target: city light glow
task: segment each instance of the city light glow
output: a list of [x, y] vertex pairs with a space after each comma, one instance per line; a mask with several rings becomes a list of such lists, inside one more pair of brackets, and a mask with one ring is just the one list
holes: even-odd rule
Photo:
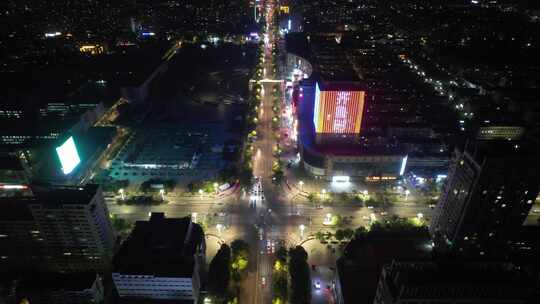
[[62, 145], [56, 148], [56, 151], [61, 163], [62, 171], [65, 175], [69, 174], [79, 165], [81, 161], [74, 141], [73, 137], [69, 137]]
[[315, 93], [314, 118], [313, 117], [316, 133], [343, 134], [359, 134], [361, 126], [364, 104], [365, 92], [357, 90], [351, 91], [321, 90], [320, 86], [316, 82]]

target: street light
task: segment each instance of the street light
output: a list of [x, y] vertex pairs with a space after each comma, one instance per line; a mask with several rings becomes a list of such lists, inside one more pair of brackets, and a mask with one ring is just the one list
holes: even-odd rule
[[323, 224], [328, 225], [330, 225], [332, 221], [332, 215], [331, 213], [327, 213], [324, 219]]
[[164, 196], [165, 190], [164, 189], [160, 189], [159, 192], [161, 196], [162, 201], [166, 200], [165, 199]]
[[305, 237], [304, 236], [305, 225], [303, 224], [302, 223], [299, 227], [301, 235], [301, 238]]
[[122, 188], [117, 192], [119, 192], [121, 196], [121, 200], [123, 201], [125, 200], [124, 189]]
[[301, 186], [301, 191], [303, 191], [303, 187], [304, 183], [301, 179], [299, 182], [300, 188]]
[[216, 227], [217, 231], [218, 229], [218, 234], [221, 235], [221, 230], [223, 229], [223, 225], [221, 224], [217, 224]]

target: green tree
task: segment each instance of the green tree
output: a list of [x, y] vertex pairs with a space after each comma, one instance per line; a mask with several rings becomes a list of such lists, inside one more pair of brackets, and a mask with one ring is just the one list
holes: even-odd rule
[[128, 232], [132, 229], [132, 224], [125, 219], [121, 218], [120, 218], [116, 215], [112, 215], [111, 219], [111, 223], [115, 231], [119, 234], [124, 234]]
[[231, 243], [232, 257], [232, 262], [231, 266], [233, 271], [232, 277], [235, 282], [239, 282], [241, 280], [242, 276], [247, 268], [250, 254], [250, 249], [248, 243], [243, 240], [237, 239]]
[[310, 275], [309, 266], [307, 262], [308, 255], [304, 248], [300, 246], [293, 247], [289, 251], [289, 271], [291, 279], [291, 289], [290, 302], [294, 304], [301, 304], [308, 303], [311, 297], [311, 282]]
[[278, 260], [282, 262], [286, 262], [287, 261], [288, 253], [287, 249], [285, 247], [281, 247], [276, 251], [275, 255]]
[[242, 256], [246, 258], [249, 258], [250, 252], [249, 244], [245, 241], [240, 239], [237, 239], [232, 242], [230, 246], [231, 248], [233, 257], [238, 256]]
[[275, 278], [273, 277], [272, 287], [274, 295], [275, 296], [277, 296], [281, 298], [286, 298], [288, 293], [287, 291], [288, 285], [288, 283], [287, 278], [285, 274], [280, 274], [282, 275], [275, 275]]
[[343, 230], [344, 236], [345, 238], [350, 239], [354, 236], [354, 231], [352, 229], [348, 228], [347, 228]]
[[340, 241], [344, 239], [345, 238], [345, 234], [344, 231], [345, 230], [337, 229], [334, 236], [336, 240]]
[[225, 300], [228, 296], [228, 288], [231, 275], [230, 272], [231, 254], [231, 250], [229, 246], [225, 244], [223, 244], [215, 256], [212, 260], [209, 266], [208, 277], [208, 291], [210, 295], [218, 299]]
[[315, 238], [321, 242], [325, 241], [325, 236], [324, 232], [320, 231], [317, 231], [315, 234]]

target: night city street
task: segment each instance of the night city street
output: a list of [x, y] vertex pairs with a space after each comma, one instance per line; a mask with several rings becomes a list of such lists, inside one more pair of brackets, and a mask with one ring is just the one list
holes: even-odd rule
[[0, 96], [0, 304], [143, 304], [393, 304], [410, 303], [533, 304], [540, 298], [540, 103], [540, 2], [529, 0], [103, 0], [5, 1], [0, 12], [4, 21], [0, 36], [0, 70], [3, 86]]

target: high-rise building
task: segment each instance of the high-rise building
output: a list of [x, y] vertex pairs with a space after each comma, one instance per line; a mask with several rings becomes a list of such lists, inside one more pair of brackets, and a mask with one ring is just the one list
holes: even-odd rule
[[80, 186], [62, 186], [32, 187], [34, 195], [30, 197], [12, 197], [0, 198], [0, 270], [23, 272], [27, 270], [49, 270], [66, 272], [90, 270], [102, 271], [109, 267], [115, 242], [115, 236], [109, 218], [107, 209], [101, 189], [96, 185]]
[[205, 262], [205, 244], [204, 233], [200, 225], [192, 222], [189, 217], [181, 218], [165, 218], [164, 213], [152, 213], [149, 221], [137, 221], [130, 236], [124, 243], [114, 258], [112, 278], [119, 296], [122, 300], [140, 299], [163, 300], [180, 300], [198, 303], [200, 284], [200, 272]]
[[491, 262], [472, 262], [444, 264], [428, 261], [394, 261], [383, 268], [379, 281], [375, 298], [373, 304], [427, 303], [509, 303], [515, 304], [528, 303], [534, 290], [533, 281], [528, 279], [517, 267], [509, 263]]
[[529, 212], [539, 192], [539, 185], [538, 181], [540, 173], [537, 157], [534, 152], [517, 142], [479, 141], [473, 144], [468, 143], [464, 149], [456, 149], [449, 172], [448, 177], [433, 216], [430, 231], [434, 237], [438, 246], [452, 249], [462, 253], [485, 255], [485, 254], [496, 255], [504, 254], [504, 248], [518, 235], [522, 224]]
[[104, 298], [104, 288], [102, 278], [95, 272], [89, 271], [87, 272], [64, 274], [55, 273], [35, 274], [28, 278], [24, 278], [16, 282], [15, 287], [15, 297], [16, 303], [49, 304], [91, 304], [102, 303]]

